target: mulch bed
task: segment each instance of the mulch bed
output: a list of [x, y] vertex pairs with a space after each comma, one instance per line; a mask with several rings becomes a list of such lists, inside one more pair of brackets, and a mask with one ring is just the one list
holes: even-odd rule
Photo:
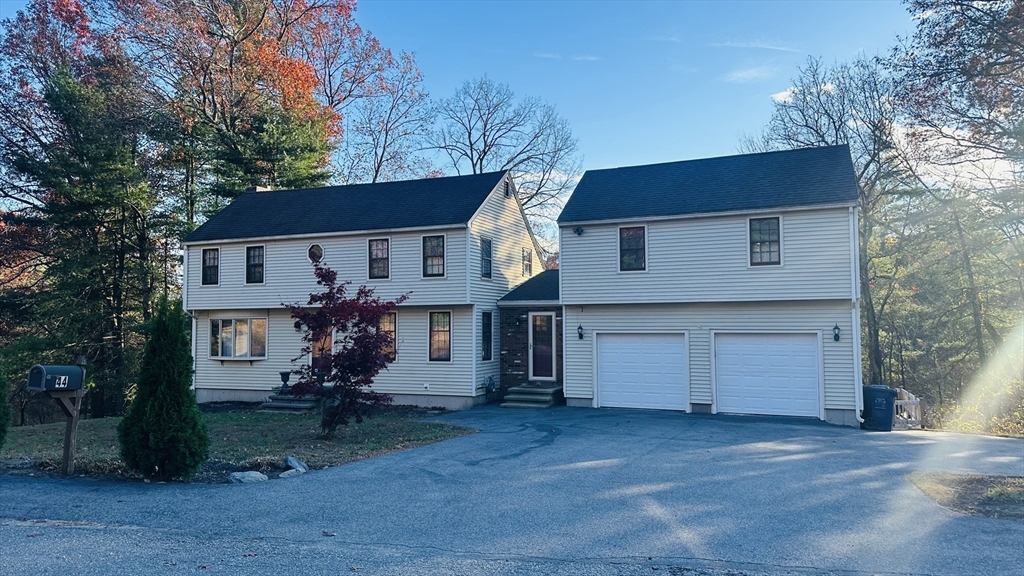
[[964, 514], [1019, 521], [1024, 521], [1024, 477], [1014, 476], [993, 476], [963, 475], [944, 473], [918, 473], [911, 474], [909, 478], [914, 485], [939, 504], [954, 511]]

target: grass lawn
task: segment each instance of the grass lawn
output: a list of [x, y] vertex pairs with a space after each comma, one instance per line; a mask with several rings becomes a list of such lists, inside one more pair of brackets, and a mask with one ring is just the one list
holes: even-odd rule
[[1024, 521], [1024, 477], [962, 475], [945, 473], [912, 473], [909, 478], [920, 490], [941, 505], [960, 513], [1006, 519]]
[[[284, 470], [284, 457], [292, 455], [305, 462], [313, 470], [427, 444], [471, 433], [471, 429], [441, 423], [420, 421], [424, 413], [413, 409], [391, 408], [361, 423], [339, 428], [333, 440], [316, 439], [320, 416], [280, 414], [244, 411], [204, 413], [210, 444], [210, 459], [194, 480], [201, 482], [223, 482], [230, 471], [259, 469], [272, 476]], [[65, 424], [61, 422], [36, 426], [12, 427], [0, 456], [0, 473], [33, 473], [59, 471], [61, 462]], [[106, 476], [133, 477], [120, 460], [116, 429], [120, 417], [80, 421], [75, 474]]]

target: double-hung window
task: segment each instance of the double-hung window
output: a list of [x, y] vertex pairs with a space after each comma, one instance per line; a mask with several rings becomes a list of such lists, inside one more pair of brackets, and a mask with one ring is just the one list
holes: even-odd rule
[[481, 239], [480, 247], [481, 259], [481, 278], [492, 278], [492, 241], [489, 239]]
[[429, 312], [429, 361], [451, 361], [451, 312]]
[[368, 241], [368, 275], [369, 279], [388, 279], [390, 276], [390, 262], [389, 239], [372, 239]]
[[781, 265], [781, 250], [780, 217], [770, 217], [768, 218], [750, 218], [749, 223], [749, 261], [751, 266]]
[[619, 271], [641, 271], [646, 270], [646, 229], [643, 225], [633, 227], [623, 227], [619, 228]]
[[423, 267], [422, 269], [423, 277], [444, 277], [445, 273], [445, 235], [438, 235], [436, 236], [424, 236], [422, 240], [422, 257]]
[[532, 250], [524, 248], [522, 250], [522, 272], [523, 276], [532, 276], [532, 265], [533, 261], [532, 254]]
[[210, 343], [209, 354], [211, 359], [265, 359], [267, 355], [267, 318], [233, 318], [231, 319], [211, 319], [210, 324]]
[[201, 285], [215, 285], [219, 284], [219, 248], [202, 249], [202, 272]]
[[397, 357], [396, 351], [397, 335], [397, 312], [391, 312], [384, 315], [379, 322], [379, 331], [389, 336], [389, 341], [383, 346], [383, 351], [390, 361], [395, 361]]
[[492, 312], [482, 312], [481, 331], [481, 343], [482, 355], [481, 360], [488, 361], [492, 359], [493, 345], [492, 325], [493, 319]]
[[251, 246], [246, 248], [246, 284], [262, 284], [264, 281], [264, 260], [265, 248], [262, 246]]

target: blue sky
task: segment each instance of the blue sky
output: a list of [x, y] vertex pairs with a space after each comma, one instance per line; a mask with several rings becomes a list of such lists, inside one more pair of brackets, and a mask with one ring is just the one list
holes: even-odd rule
[[[828, 62], [886, 53], [898, 35], [908, 35], [914, 26], [906, 7], [895, 1], [824, 1], [780, 2], [756, 1], [677, 2], [451, 2], [381, 0], [361, 0], [356, 20], [376, 35], [386, 47], [415, 53], [432, 96], [449, 96], [465, 79], [485, 75], [511, 85], [518, 95], [538, 96], [553, 104], [570, 121], [588, 169], [661, 162], [736, 153], [743, 135], [757, 132], [770, 117], [772, 94], [785, 90], [799, 65], [809, 56], [821, 56]], [[6, 17], [25, 4], [25, 0], [0, 0], [0, 17]]]

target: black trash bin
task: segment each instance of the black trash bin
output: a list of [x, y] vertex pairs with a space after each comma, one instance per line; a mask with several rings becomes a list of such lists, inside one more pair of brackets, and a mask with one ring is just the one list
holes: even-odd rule
[[895, 389], [882, 385], [863, 386], [864, 402], [864, 428], [881, 431], [891, 431], [894, 417], [894, 405], [897, 394]]

